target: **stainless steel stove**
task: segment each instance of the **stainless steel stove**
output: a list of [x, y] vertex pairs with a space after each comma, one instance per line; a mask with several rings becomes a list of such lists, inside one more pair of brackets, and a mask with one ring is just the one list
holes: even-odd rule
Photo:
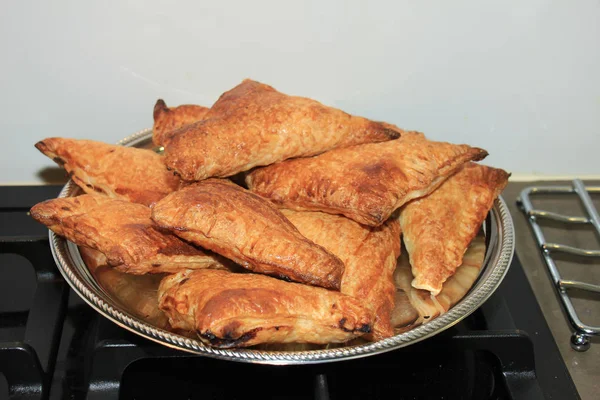
[[[169, 349], [134, 335], [100, 316], [71, 291], [58, 273], [47, 244], [47, 231], [26, 215], [29, 208], [39, 201], [57, 196], [60, 186], [39, 186], [35, 187], [0, 187], [0, 266], [3, 278], [0, 283], [0, 370], [4, 376], [0, 381], [0, 398], [38, 399], [187, 398], [235, 399], [255, 396], [286, 399], [411, 399], [415, 398], [468, 399], [578, 399], [579, 395], [568, 370], [570, 360], [565, 357], [546, 322], [543, 300], [541, 309], [526, 276], [530, 274], [529, 259], [540, 254], [525, 252], [524, 265], [519, 260], [524, 248], [519, 249], [507, 276], [501, 286], [483, 306], [469, 317], [444, 333], [410, 347], [371, 357], [349, 361], [301, 366], [272, 366], [234, 363], [195, 356]], [[517, 225], [518, 236], [531, 235], [527, 227]], [[516, 208], [512, 215], [516, 222], [523, 217]], [[508, 189], [504, 199], [513, 203], [512, 192]]]
[[[543, 187], [555, 189], [574, 187], [572, 181], [541, 181], [535, 182], [510, 183], [503, 194], [508, 204], [514, 221], [516, 237], [516, 254], [522, 262], [525, 272], [568, 369], [582, 398], [587, 399], [597, 399], [600, 392], [600, 337], [591, 335], [587, 338], [590, 345], [588, 351], [580, 352], [573, 349], [571, 339], [575, 332], [561, 304], [560, 296], [545, 263], [545, 251], [538, 243], [526, 216], [518, 205], [517, 200], [525, 189], [535, 187]], [[567, 223], [539, 217], [538, 222], [547, 242], [565, 245], [576, 248], [596, 251], [600, 249], [600, 238], [594, 226], [590, 223]], [[554, 252], [552, 254], [561, 277], [567, 280], [600, 284], [600, 259], [596, 257], [588, 257]], [[537, 210], [590, 220], [590, 216], [583, 203], [572, 190], [567, 193], [538, 193], [531, 196], [532, 206]], [[597, 293], [572, 290], [569, 292], [574, 308], [585, 324], [600, 327], [600, 297]], [[592, 191], [590, 199], [596, 210], [600, 210], [600, 194], [596, 191]], [[600, 187], [600, 181], [587, 180], [583, 182], [586, 187]]]

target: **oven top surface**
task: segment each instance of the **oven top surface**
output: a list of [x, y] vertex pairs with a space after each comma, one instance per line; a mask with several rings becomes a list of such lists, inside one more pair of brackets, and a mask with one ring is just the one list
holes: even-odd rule
[[[306, 384], [294, 392], [294, 398], [318, 398], [326, 388], [331, 398], [352, 397], [349, 385], [362, 388], [362, 394], [374, 398], [402, 397], [435, 387], [435, 393], [452, 397], [444, 382], [460, 379], [476, 399], [491, 396], [509, 398], [515, 393], [515, 381], [501, 381], [513, 360], [525, 371], [535, 367], [537, 378], [529, 389], [548, 398], [577, 398], [573, 381], [582, 398], [591, 398], [599, 391], [600, 343], [593, 342], [588, 352], [578, 353], [569, 348], [570, 328], [563, 315], [526, 219], [515, 203], [520, 190], [533, 183], [510, 183], [503, 194], [514, 220], [517, 244], [515, 261], [500, 288], [480, 310], [444, 334], [427, 340], [414, 348], [401, 349], [373, 358], [332, 364], [331, 367], [315, 366], [303, 371], [294, 368], [298, 381]], [[144, 397], [143, 389], [152, 392], [151, 382], [158, 380], [143, 371], [162, 370], [167, 386], [187, 378], [191, 370], [211, 368], [204, 377], [183, 390], [183, 395], [204, 390], [206, 395], [236, 397], [238, 393], [252, 393], [261, 380], [268, 383], [270, 375], [279, 383], [270, 387], [271, 395], [287, 399], [292, 382], [263, 366], [234, 366], [229, 362], [196, 357], [161, 347], [129, 333], [103, 318], [66, 287], [68, 307], [56, 316], [62, 323], [55, 353], [45, 348], [38, 350], [43, 370], [49, 366], [53, 371], [46, 395], [52, 398], [94, 398], [104, 398], [111, 385], [120, 386], [121, 396]], [[24, 261], [12, 255], [0, 254], [0, 264], [13, 278], [30, 282], [19, 287], [4, 280], [2, 287], [5, 293], [0, 298], [0, 313], [10, 310], [10, 316], [0, 328], [0, 345], [10, 339], [5, 333], [21, 334], [36, 346], [44, 347], [48, 342], [31, 321], [40, 287], [44, 288], [43, 270], [54, 266], [36, 267], [38, 279], [36, 287], [35, 273], [18, 266]], [[58, 195], [60, 186], [0, 187], [0, 237], [14, 241], [26, 238], [47, 237], [47, 231], [26, 215], [32, 204]], [[582, 246], [598, 248], [597, 238], [587, 232], [566, 232], [568, 236]], [[569, 278], [600, 282], [600, 269], [573, 269], [577, 275]], [[590, 315], [599, 317], [598, 304], [582, 299], [583, 313], [588, 306]], [[230, 386], [236, 372], [245, 378]], [[558, 212], [576, 214], [577, 209], [564, 208]], [[525, 372], [516, 382], [530, 382]], [[0, 378], [0, 399], [4, 395], [3, 382]], [[258, 374], [243, 369], [263, 368]], [[35, 245], [41, 254], [45, 243]], [[226, 387], [227, 391], [215, 395], [217, 389]], [[42, 256], [41, 263], [47, 263], [49, 258]], [[41, 321], [51, 327], [51, 321]]]

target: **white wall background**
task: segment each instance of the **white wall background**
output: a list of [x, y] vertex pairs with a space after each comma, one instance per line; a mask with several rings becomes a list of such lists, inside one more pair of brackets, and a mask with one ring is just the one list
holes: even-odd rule
[[43, 137], [64, 136], [113, 142], [152, 124], [152, 107], [159, 96], [172, 105], [183, 103], [212, 104], [219, 94], [248, 77], [267, 83], [286, 93], [307, 96], [362, 116], [392, 122], [404, 128], [422, 130], [431, 138], [481, 146], [491, 153], [485, 162], [518, 173], [564, 174], [600, 174], [600, 42], [600, 4], [599, 0], [557, 1], [526, 0], [486, 1], [468, 0], [440, 1], [241, 1], [27, 1], [4, 1], [0, 13], [0, 133], [2, 140], [0, 183], [42, 182], [39, 171], [54, 164], [32, 146]]

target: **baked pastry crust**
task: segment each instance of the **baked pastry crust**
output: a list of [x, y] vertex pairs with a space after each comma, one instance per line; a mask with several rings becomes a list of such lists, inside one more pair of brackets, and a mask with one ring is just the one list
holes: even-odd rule
[[350, 115], [340, 110], [325, 106], [311, 99], [286, 95], [265, 84], [245, 79], [241, 84], [223, 94], [211, 108], [203, 121], [182, 128], [165, 147], [165, 164], [187, 181], [202, 180], [211, 177], [225, 177], [262, 165], [267, 165], [290, 158], [310, 156], [336, 148], [364, 143], [377, 142], [398, 138], [401, 133], [392, 126]]
[[495, 200], [507, 184], [509, 175], [506, 171], [469, 162], [458, 172], [442, 184], [439, 188], [429, 195], [409, 203], [400, 210], [400, 221], [404, 236], [404, 241], [409, 255], [414, 277], [412, 284], [415, 288], [427, 290], [436, 295], [441, 291], [443, 283], [456, 271], [469, 244], [476, 235]]
[[465, 253], [461, 264], [457, 269], [454, 275], [444, 282], [441, 292], [434, 296], [428, 290], [416, 289], [411, 284], [413, 277], [407, 253], [405, 251], [398, 260], [398, 264], [394, 274], [394, 278], [397, 288], [402, 290], [407, 296], [410, 303], [419, 316], [411, 323], [410, 327], [424, 323], [443, 314], [460, 301], [472, 287], [478, 277], [484, 261], [486, 248], [484, 235], [475, 236]]
[[371, 339], [378, 340], [388, 337], [393, 336], [394, 332], [391, 322], [391, 313], [394, 307], [395, 286], [393, 278], [397, 258], [400, 254], [400, 226], [397, 219], [391, 219], [379, 227], [370, 227], [359, 224], [354, 221], [344, 217], [320, 212], [301, 212], [289, 210], [281, 210], [284, 215], [297, 227], [301, 234], [317, 244], [322, 246], [338, 257], [344, 262], [345, 268], [341, 283], [340, 292], [355, 297], [365, 305], [373, 314], [374, 320]]
[[158, 225], [173, 232], [184, 239], [222, 255], [252, 271], [308, 284], [334, 289], [339, 289], [344, 266], [341, 260], [323, 248], [306, 239], [283, 214], [268, 201], [227, 180], [217, 179], [209, 179], [186, 187], [165, 197], [153, 207], [152, 217]]
[[333, 291], [295, 283], [286, 282], [263, 275], [249, 273], [237, 274], [226, 271], [206, 270], [202, 271], [184, 271], [165, 277], [158, 288], [159, 307], [166, 313], [173, 328], [196, 332], [202, 341], [214, 347], [225, 348], [250, 346], [261, 343], [328, 343], [345, 342], [370, 331], [371, 325], [370, 313], [355, 298]]
[[209, 110], [209, 108], [198, 105], [182, 105], [175, 107], [168, 107], [163, 99], [158, 99], [154, 107], [153, 114], [154, 123], [152, 140], [155, 145], [160, 146], [165, 146], [172, 138], [181, 127], [203, 120]]
[[180, 179], [167, 170], [161, 156], [150, 150], [113, 145], [95, 141], [63, 138], [47, 138], [37, 143], [34, 147], [66, 169], [74, 182], [86, 193], [99, 193], [114, 198], [118, 198], [150, 206], [170, 192], [178, 189], [180, 185]]
[[483, 159], [488, 153], [481, 149], [463, 145], [429, 141], [421, 134], [412, 132], [399, 139], [381, 143], [369, 144], [334, 150], [315, 157], [290, 160], [252, 171], [245, 179], [249, 189], [283, 207], [298, 210], [316, 210], [334, 214], [342, 214], [360, 223], [373, 226], [381, 225], [397, 209], [410, 200], [427, 195], [434, 190], [449, 176], [460, 168], [466, 161]]
[[31, 210], [31, 216], [37, 221], [49, 227], [52, 231], [76, 244], [97, 250], [104, 254], [108, 264], [123, 272], [134, 274], [176, 272], [182, 269], [215, 268], [225, 268], [219, 257], [194, 247], [168, 232], [161, 231], [151, 220], [151, 210], [143, 205], [106, 197], [85, 194], [80, 196], [52, 199], [36, 204]]

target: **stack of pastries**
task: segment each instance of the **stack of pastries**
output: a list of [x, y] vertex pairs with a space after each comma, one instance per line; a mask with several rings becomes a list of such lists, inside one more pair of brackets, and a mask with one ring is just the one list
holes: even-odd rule
[[354, 116], [311, 99], [286, 95], [267, 85], [247, 79], [222, 95], [211, 108], [191, 104], [170, 108], [160, 99], [154, 109], [153, 144], [162, 151], [112, 145], [88, 140], [49, 138], [36, 143], [37, 148], [64, 168], [84, 193], [79, 196], [47, 200], [32, 207], [31, 216], [84, 250], [95, 251], [98, 260], [125, 274], [158, 274], [162, 277], [155, 301], [172, 329], [198, 338], [208, 345], [223, 348], [292, 343], [329, 345], [361, 339], [379, 341], [442, 314], [463, 297], [478, 276], [486, 248], [478, 232], [491, 207], [507, 183], [508, 172], [476, 163], [487, 156], [487, 151], [467, 145], [430, 141], [422, 133], [403, 130], [394, 125]]

